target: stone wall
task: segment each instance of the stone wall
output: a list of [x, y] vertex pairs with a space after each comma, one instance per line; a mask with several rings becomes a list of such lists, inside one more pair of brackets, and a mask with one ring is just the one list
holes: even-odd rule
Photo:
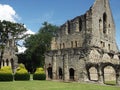
[[[68, 21], [60, 27], [60, 28], [57, 32], [58, 35], [52, 39], [51, 44], [51, 51], [46, 52], [45, 61], [47, 79], [51, 79], [69, 81], [89, 81], [94, 81], [98, 83], [105, 83], [106, 80], [116, 80], [116, 84], [120, 84], [120, 56], [118, 52], [118, 50], [115, 39], [115, 27], [112, 15], [110, 8], [109, 0], [96, 0], [92, 7], [83, 15], [76, 17], [73, 19]], [[54, 77], [47, 77], [51, 75]]]

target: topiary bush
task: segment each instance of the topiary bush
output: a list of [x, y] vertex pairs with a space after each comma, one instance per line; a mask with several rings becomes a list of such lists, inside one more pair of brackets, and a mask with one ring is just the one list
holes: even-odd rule
[[0, 69], [0, 81], [13, 81], [13, 76], [11, 67], [7, 66], [3, 67]]
[[43, 68], [37, 68], [34, 74], [33, 75], [33, 80], [45, 80], [46, 78], [46, 76]]
[[20, 64], [16, 71], [15, 76], [14, 74], [14, 79], [17, 80], [30, 80], [30, 75], [23, 64]]

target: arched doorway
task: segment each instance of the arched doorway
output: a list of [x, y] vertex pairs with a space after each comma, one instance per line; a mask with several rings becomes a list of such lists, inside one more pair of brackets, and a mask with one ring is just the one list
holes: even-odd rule
[[104, 72], [104, 83], [107, 84], [116, 84], [116, 74], [115, 69], [111, 66], [108, 66], [104, 67], [103, 74]]
[[11, 59], [11, 65], [13, 72], [14, 70], [14, 61], [15, 60]]
[[52, 79], [52, 75], [53, 77], [52, 72], [52, 67], [48, 67], [47, 69], [48, 73], [48, 78], [51, 79]]
[[98, 79], [98, 73], [96, 68], [95, 67], [91, 67], [89, 70], [89, 75], [90, 73], [89, 77], [90, 75], [90, 80], [95, 81], [99, 80]]
[[62, 68], [59, 68], [59, 79], [62, 79], [63, 77], [63, 75]]
[[6, 61], [7, 66], [9, 66], [9, 62], [7, 58]]
[[74, 80], [74, 72], [75, 72], [73, 68], [70, 68], [69, 71], [69, 76], [70, 80]]

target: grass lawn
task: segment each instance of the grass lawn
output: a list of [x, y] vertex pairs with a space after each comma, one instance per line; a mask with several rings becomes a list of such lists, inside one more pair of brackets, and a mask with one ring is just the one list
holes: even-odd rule
[[98, 85], [94, 84], [90, 84], [76, 83], [65, 83], [61, 82], [49, 81], [34, 81], [30, 80], [32, 81], [21, 81], [5, 82], [0, 82], [0, 90], [120, 90], [120, 87], [112, 86]]

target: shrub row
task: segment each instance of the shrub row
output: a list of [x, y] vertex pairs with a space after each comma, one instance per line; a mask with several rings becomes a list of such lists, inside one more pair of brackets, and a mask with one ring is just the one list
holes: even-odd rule
[[[12, 73], [12, 69], [8, 66], [6, 66], [0, 69], [0, 81], [13, 81], [13, 77], [14, 79], [14, 80], [18, 81], [19, 80], [30, 80], [30, 75], [23, 64], [20, 64], [16, 71], [17, 72], [13, 75]], [[37, 68], [34, 74], [33, 75], [33, 80], [45, 80], [46, 78], [45, 72], [44, 72], [43, 68]]]

